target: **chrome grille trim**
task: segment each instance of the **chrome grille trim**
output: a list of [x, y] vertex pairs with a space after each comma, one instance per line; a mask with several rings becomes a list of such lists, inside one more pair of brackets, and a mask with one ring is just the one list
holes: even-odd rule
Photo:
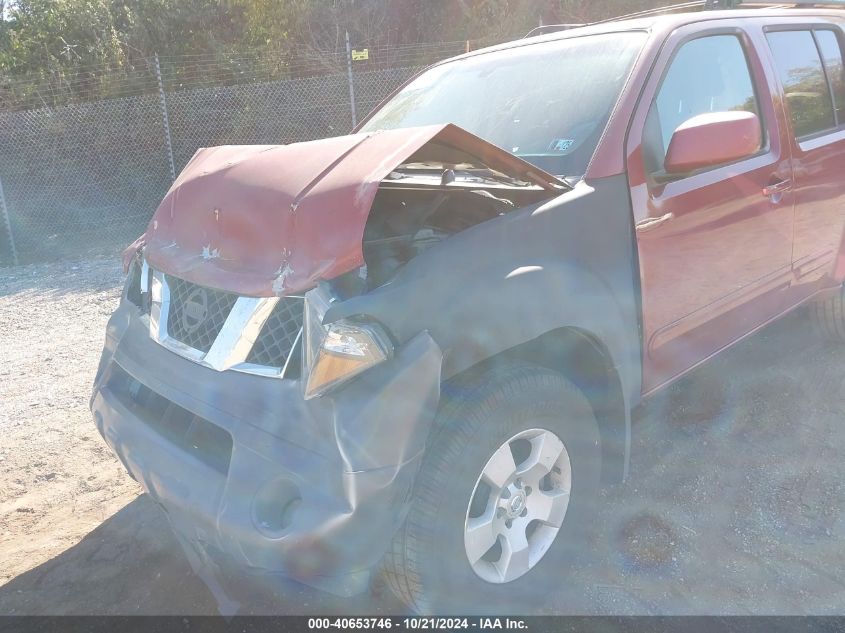
[[212, 346], [220, 335], [227, 319], [233, 310], [238, 299], [238, 294], [206, 287], [166, 274], [163, 278], [168, 285], [170, 298], [169, 306], [168, 335], [191, 348], [197, 349], [206, 354], [210, 353]]
[[297, 344], [299, 331], [302, 329], [304, 312], [304, 299], [292, 297], [286, 297], [278, 302], [265, 323], [246, 361], [258, 365], [282, 368], [285, 364], [288, 357]]
[[280, 297], [250, 297], [238, 296], [216, 337], [207, 352], [192, 347], [173, 337], [169, 332], [168, 325], [171, 308], [171, 291], [166, 274], [152, 268], [151, 285], [151, 306], [149, 322], [150, 337], [165, 348], [187, 359], [217, 371], [231, 370], [268, 377], [284, 377], [290, 365], [301, 336], [301, 327], [282, 367], [272, 367], [246, 362], [263, 328], [279, 301]]

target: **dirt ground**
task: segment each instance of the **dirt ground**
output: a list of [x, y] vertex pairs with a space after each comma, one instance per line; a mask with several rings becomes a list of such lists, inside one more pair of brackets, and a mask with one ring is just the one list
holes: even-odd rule
[[[607, 488], [590, 552], [572, 568], [561, 572], [561, 586], [545, 588], [549, 613], [673, 614], [845, 614], [845, 466], [841, 457], [845, 443], [844, 349], [823, 343], [812, 331], [802, 310], [732, 349], [640, 408], [635, 415], [631, 476], [626, 484]], [[0, 614], [216, 614], [215, 601], [188, 565], [160, 512], [114, 459], [95, 430], [86, 406], [108, 316], [118, 300], [121, 274], [116, 256], [83, 262], [34, 265], [0, 271]], [[242, 613], [397, 613], [402, 609], [378, 582], [369, 595], [343, 600], [290, 583], [272, 591], [238, 596]]]
[[133, 499], [141, 492], [135, 483], [124, 477], [85, 413], [107, 319], [117, 300], [121, 273], [117, 258], [86, 263], [58, 264], [0, 269], [0, 476], [0, 582], [5, 582], [66, 550]]

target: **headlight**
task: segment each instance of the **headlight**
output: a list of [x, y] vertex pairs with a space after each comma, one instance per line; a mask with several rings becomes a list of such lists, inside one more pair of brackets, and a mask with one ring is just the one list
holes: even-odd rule
[[376, 323], [355, 322], [343, 320], [324, 326], [322, 321], [329, 304], [328, 296], [320, 287], [305, 294], [303, 359], [304, 395], [306, 400], [322, 395], [332, 388], [389, 358], [392, 354], [392, 345], [388, 336], [381, 326]]

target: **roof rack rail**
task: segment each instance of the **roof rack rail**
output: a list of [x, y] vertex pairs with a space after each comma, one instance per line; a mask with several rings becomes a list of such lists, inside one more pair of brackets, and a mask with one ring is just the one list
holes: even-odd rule
[[523, 38], [546, 34], [586, 26], [586, 23], [567, 23], [563, 24], [557, 24], [541, 25], [530, 30]]
[[664, 6], [604, 19], [589, 23], [592, 24], [600, 24], [619, 20], [632, 19], [642, 17], [647, 17], [664, 13], [681, 12], [696, 8], [703, 9], [710, 0], [697, 0], [695, 1], [685, 2], [677, 4]]
[[840, 8], [845, 9], [845, 0], [785, 0], [776, 1], [754, 0], [696, 0], [654, 8], [604, 19], [584, 24], [576, 23], [541, 25], [528, 32], [524, 37], [528, 37], [566, 30], [579, 27], [662, 14], [687, 11], [693, 9], [699, 9], [704, 11], [743, 8], [790, 8], [813, 7]]
[[780, 2], [772, 1], [750, 0], [736, 0], [736, 6], [747, 7], [776, 7], [791, 8], [812, 7], [845, 8], [845, 0], [781, 0]]
[[683, 11], [696, 8], [703, 8], [708, 0], [695, 0], [667, 6], [659, 7], [628, 14], [612, 17], [589, 23], [572, 23], [543, 25], [536, 27], [527, 33], [524, 38], [586, 26], [594, 24], [600, 24], [620, 20], [642, 17], [663, 13], [669, 13], [677, 11]]

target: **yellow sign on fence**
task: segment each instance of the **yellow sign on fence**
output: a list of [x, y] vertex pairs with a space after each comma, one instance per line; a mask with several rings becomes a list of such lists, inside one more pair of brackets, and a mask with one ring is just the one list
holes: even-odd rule
[[369, 56], [368, 49], [358, 50], [351, 50], [351, 56], [353, 61], [357, 61], [368, 60]]

